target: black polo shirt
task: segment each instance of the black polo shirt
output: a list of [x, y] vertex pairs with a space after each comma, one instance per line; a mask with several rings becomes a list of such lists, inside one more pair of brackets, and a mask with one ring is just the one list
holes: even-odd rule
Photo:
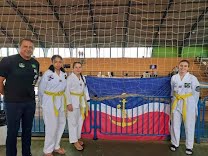
[[3, 58], [0, 62], [0, 76], [5, 77], [6, 79], [4, 91], [4, 101], [7, 102], [28, 102], [33, 101], [35, 100], [35, 96], [34, 87], [37, 81], [38, 77], [39, 69], [39, 65], [38, 61], [33, 58], [29, 59], [31, 60], [26, 60], [22, 58], [19, 54], [15, 55], [14, 55]]

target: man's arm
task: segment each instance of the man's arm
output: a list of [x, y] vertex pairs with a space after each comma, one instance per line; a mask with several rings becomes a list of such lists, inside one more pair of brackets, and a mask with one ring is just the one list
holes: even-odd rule
[[0, 94], [4, 95], [4, 81], [8, 76], [10, 72], [11, 67], [10, 63], [11, 61], [12, 60], [7, 57], [4, 57], [0, 62]]
[[0, 94], [4, 95], [4, 83], [5, 77], [0, 76]]

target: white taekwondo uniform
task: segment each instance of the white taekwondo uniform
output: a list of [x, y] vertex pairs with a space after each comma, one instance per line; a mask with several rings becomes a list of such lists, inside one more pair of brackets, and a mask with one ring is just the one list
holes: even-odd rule
[[74, 143], [78, 141], [81, 137], [81, 132], [83, 124], [84, 116], [84, 111], [87, 115], [88, 111], [88, 106], [87, 101], [90, 100], [90, 99], [87, 86], [86, 85], [86, 81], [84, 77], [82, 75], [82, 79], [80, 76], [80, 80], [73, 72], [72, 74], [68, 76], [67, 81], [66, 93], [67, 99], [67, 104], [72, 104], [73, 108], [73, 111], [71, 112], [68, 111], [67, 114], [68, 125], [69, 135], [69, 139], [70, 143]]
[[52, 72], [51, 70], [47, 70], [44, 74], [40, 82], [39, 87], [38, 96], [39, 94], [39, 100], [41, 101], [43, 113], [43, 118], [45, 125], [45, 140], [43, 152], [46, 153], [52, 153], [56, 148], [56, 150], [60, 148], [60, 141], [65, 128], [66, 122], [66, 102], [66, 98], [65, 94], [66, 84], [67, 74], [61, 71], [59, 76], [56, 72]]
[[180, 136], [180, 128], [182, 120], [184, 120], [184, 124], [186, 137], [186, 148], [189, 149], [193, 149], [194, 139], [195, 124], [197, 113], [197, 108], [199, 97], [199, 83], [196, 77], [193, 75], [187, 72], [183, 78], [182, 81], [179, 74], [172, 76], [171, 83], [171, 89], [172, 93], [171, 93], [173, 97], [171, 115], [171, 143], [177, 147], [179, 146]]

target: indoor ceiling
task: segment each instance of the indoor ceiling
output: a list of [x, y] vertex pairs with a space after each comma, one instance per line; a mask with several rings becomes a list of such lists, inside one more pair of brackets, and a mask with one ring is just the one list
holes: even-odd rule
[[206, 45], [208, 42], [208, 0], [0, 0], [0, 47], [17, 47], [18, 43], [21, 38], [32, 38], [35, 42], [36, 46], [44, 48], [55, 47], [67, 47], [71, 48], [76, 47], [137, 47], [172, 46], [182, 47], [196, 45]]

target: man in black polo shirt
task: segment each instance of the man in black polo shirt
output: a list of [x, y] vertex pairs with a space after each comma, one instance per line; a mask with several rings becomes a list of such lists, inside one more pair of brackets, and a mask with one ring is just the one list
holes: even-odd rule
[[[35, 103], [35, 97], [34, 86], [37, 81], [38, 77], [39, 69], [39, 63], [35, 59], [31, 57], [33, 53], [34, 47], [33, 41], [29, 39], [24, 39], [20, 41], [20, 49], [19, 54], [6, 57], [1, 60], [0, 65], [0, 93], [4, 95], [4, 101], [6, 110], [7, 124], [7, 129], [6, 152], [6, 156], [17, 156], [17, 147], [16, 149], [18, 131], [20, 127], [20, 120], [22, 124], [22, 156], [31, 156], [30, 148], [31, 144], [31, 133], [36, 104]], [[4, 86], [4, 80], [6, 81]]]

